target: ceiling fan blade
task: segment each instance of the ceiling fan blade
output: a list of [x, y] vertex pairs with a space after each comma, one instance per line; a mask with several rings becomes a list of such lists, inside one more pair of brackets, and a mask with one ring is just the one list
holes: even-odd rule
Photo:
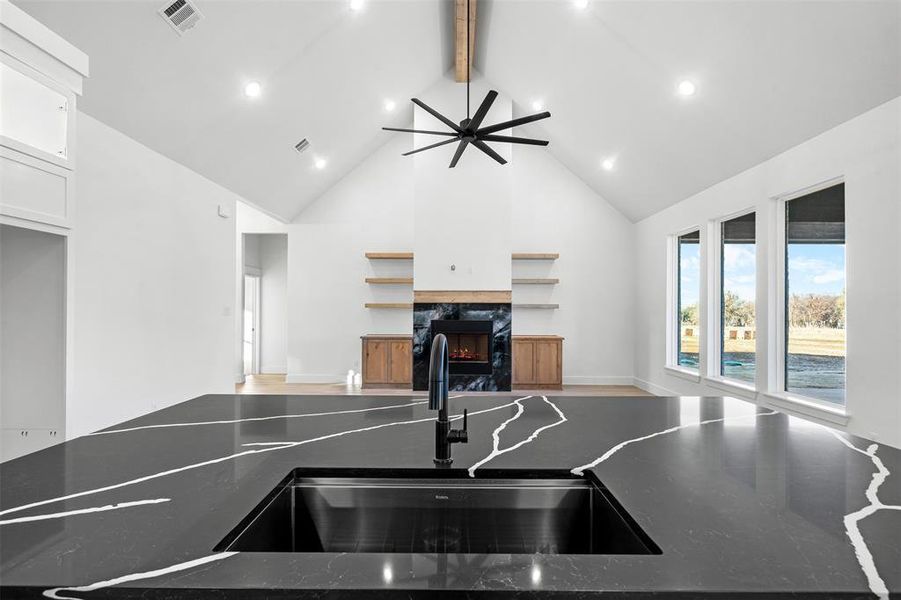
[[449, 166], [449, 168], [454, 168], [457, 164], [459, 160], [469, 143], [469, 141], [465, 140], [461, 140], [459, 145], [457, 149]]
[[458, 134], [455, 132], [447, 132], [424, 130], [420, 130], [401, 128], [384, 127], [381, 129], [388, 131], [404, 132], [413, 133], [433, 135], [452, 136], [456, 137]]
[[454, 139], [448, 139], [420, 148], [402, 154], [402, 156], [406, 156], [427, 150], [444, 145], [452, 143], [458, 140]]
[[484, 141], [502, 142], [518, 144], [523, 144], [543, 146], [547, 146], [550, 141], [509, 136], [495, 135], [488, 134], [479, 138]]
[[481, 136], [521, 125], [551, 117], [551, 112], [546, 111], [541, 113], [515, 119], [505, 122], [485, 127], [478, 130], [477, 134]]
[[416, 98], [411, 98], [412, 102], [428, 112], [433, 116], [457, 132], [461, 132], [463, 130], [458, 125], [421, 101]]
[[508, 162], [481, 140], [477, 140], [472, 142], [473, 145], [492, 158], [502, 165]]
[[479, 107], [468, 125], [468, 128], [473, 129], [477, 129], [487, 114], [498, 95], [498, 91], [490, 90]]

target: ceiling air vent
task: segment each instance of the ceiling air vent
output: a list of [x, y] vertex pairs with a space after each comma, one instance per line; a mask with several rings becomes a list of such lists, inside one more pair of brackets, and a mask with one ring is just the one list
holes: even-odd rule
[[310, 145], [309, 141], [305, 138], [295, 145], [295, 150], [299, 153], [301, 153], [308, 149]]
[[170, 26], [180, 35], [184, 34], [187, 30], [191, 28], [202, 18], [202, 14], [198, 10], [194, 4], [188, 0], [177, 0], [160, 9], [159, 13]]

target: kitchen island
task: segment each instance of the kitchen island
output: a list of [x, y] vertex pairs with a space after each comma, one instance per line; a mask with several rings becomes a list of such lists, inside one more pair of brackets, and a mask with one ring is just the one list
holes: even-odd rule
[[421, 396], [267, 396], [207, 395], [0, 465], [0, 598], [228, 598], [591, 597], [602, 591], [606, 597], [751, 597], [871, 598], [901, 596], [901, 451], [732, 398], [596, 398], [510, 395], [454, 397], [450, 402], [453, 415], [468, 409], [469, 443], [453, 445], [453, 476], [466, 477], [507, 469], [593, 474], [659, 549], [659, 554], [544, 554], [265, 552], [213, 550], [295, 469], [434, 469], [434, 416]]

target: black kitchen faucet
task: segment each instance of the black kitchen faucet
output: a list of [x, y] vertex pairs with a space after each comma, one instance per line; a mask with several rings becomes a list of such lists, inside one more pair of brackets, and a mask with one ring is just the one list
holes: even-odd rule
[[429, 373], [429, 409], [439, 411], [436, 423], [435, 454], [434, 462], [438, 465], [448, 466], [452, 463], [451, 452], [451, 444], [456, 443], [468, 443], [467, 422], [467, 409], [463, 414], [463, 428], [459, 430], [451, 429], [448, 415], [449, 357], [447, 340], [445, 334], [439, 333], [432, 339]]

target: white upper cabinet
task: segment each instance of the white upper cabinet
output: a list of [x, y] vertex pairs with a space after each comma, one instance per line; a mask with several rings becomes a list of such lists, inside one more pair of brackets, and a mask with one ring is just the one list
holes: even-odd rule
[[7, 64], [0, 63], [0, 134], [6, 141], [10, 140], [63, 160], [67, 159], [69, 110], [70, 102], [68, 95], [53, 88], [52, 84], [40, 82]]
[[0, 222], [28, 228], [51, 226], [65, 231], [73, 227], [75, 202], [72, 182], [76, 166], [76, 100], [82, 91], [83, 80], [88, 76], [89, 58], [74, 46], [7, 0], [0, 0]]

